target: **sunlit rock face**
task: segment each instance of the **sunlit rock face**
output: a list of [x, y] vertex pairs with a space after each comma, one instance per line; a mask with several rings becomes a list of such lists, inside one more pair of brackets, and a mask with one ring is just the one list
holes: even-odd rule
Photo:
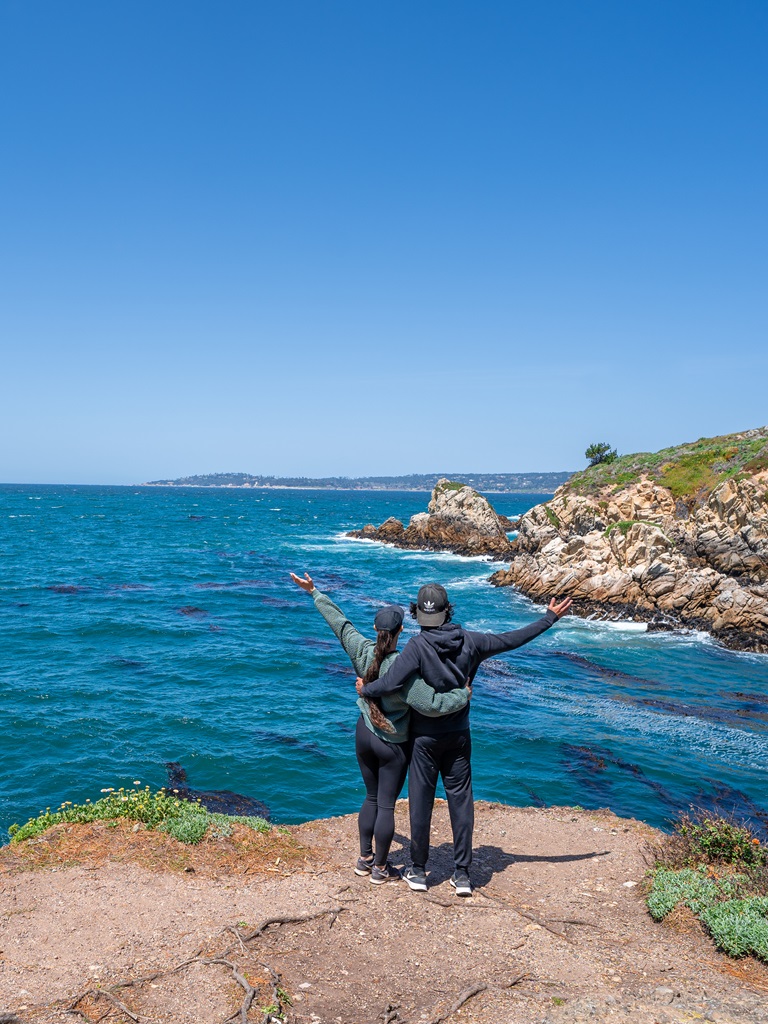
[[486, 498], [468, 486], [442, 479], [435, 486], [426, 512], [414, 515], [406, 528], [398, 519], [390, 518], [378, 527], [369, 524], [359, 531], [351, 531], [350, 536], [390, 543], [401, 548], [441, 550], [467, 555], [487, 555], [503, 559], [510, 557], [512, 548], [506, 532], [510, 527], [509, 521], [497, 514]]
[[496, 573], [491, 580], [499, 586], [514, 585], [529, 596], [543, 600], [555, 595], [572, 597], [581, 614], [629, 615], [661, 624], [676, 624], [707, 629], [730, 646], [768, 652], [768, 470], [752, 474], [725, 480], [708, 493], [681, 502], [669, 489], [644, 476], [621, 488], [612, 487], [587, 495], [574, 494], [567, 484], [558, 489], [551, 501], [533, 508], [521, 518], [509, 568]]

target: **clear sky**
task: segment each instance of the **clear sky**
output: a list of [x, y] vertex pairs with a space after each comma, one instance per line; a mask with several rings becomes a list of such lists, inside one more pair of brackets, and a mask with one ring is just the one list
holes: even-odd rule
[[487, 0], [109, 0], [0, 0], [0, 343], [2, 354], [0, 481], [122, 483], [231, 469], [276, 475], [362, 475], [465, 470], [505, 472], [580, 468], [587, 444], [604, 439], [627, 453], [768, 423], [768, 199], [768, 4], [763, 0]]

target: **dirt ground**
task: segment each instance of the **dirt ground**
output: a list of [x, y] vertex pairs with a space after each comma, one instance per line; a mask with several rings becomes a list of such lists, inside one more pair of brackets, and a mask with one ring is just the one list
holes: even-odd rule
[[[768, 968], [752, 960], [734, 961], [718, 954], [693, 918], [680, 913], [673, 924], [652, 922], [641, 897], [652, 829], [606, 812], [478, 804], [472, 876], [477, 889], [471, 899], [456, 898], [448, 882], [453, 867], [446, 804], [436, 807], [428, 893], [412, 893], [403, 881], [375, 887], [352, 872], [356, 851], [356, 816], [322, 820], [263, 837], [241, 833], [190, 848], [132, 825], [62, 826], [40, 838], [0, 852], [0, 1020], [50, 1024], [76, 1020], [178, 1024], [285, 1020], [291, 1024], [554, 1024], [587, 1021], [646, 1024], [699, 1021], [768, 1023]], [[398, 804], [394, 862], [407, 864], [407, 802]]]

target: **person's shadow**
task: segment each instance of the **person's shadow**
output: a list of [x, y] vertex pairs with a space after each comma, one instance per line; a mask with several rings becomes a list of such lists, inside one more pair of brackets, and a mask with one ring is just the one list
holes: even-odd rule
[[[473, 862], [470, 873], [474, 887], [481, 887], [489, 884], [495, 874], [502, 872], [509, 866], [516, 863], [545, 863], [554, 864], [588, 860], [592, 860], [609, 854], [610, 850], [603, 850], [577, 854], [547, 855], [536, 855], [521, 853], [510, 853], [497, 846], [482, 845], [473, 849]], [[455, 869], [452, 842], [445, 842], [440, 845], [431, 847], [428, 868], [429, 882], [430, 886], [437, 885], [450, 879]], [[396, 833], [390, 858], [396, 863], [407, 862], [410, 844], [408, 838]], [[398, 842], [401, 848], [395, 847]]]

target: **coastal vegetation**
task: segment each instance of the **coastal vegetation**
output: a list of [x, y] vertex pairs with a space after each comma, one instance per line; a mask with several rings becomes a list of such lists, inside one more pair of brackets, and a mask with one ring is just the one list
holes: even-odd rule
[[668, 488], [676, 499], [686, 500], [706, 498], [720, 483], [728, 479], [756, 473], [768, 468], [768, 428], [764, 427], [742, 433], [701, 439], [660, 450], [654, 453], [638, 453], [621, 456], [609, 461], [600, 461], [573, 475], [565, 486], [565, 490], [582, 495], [593, 495], [605, 490], [617, 492], [637, 482], [644, 476]]
[[680, 816], [672, 833], [663, 839], [656, 849], [656, 864], [650, 876], [650, 888], [645, 902], [654, 920], [661, 921], [684, 908], [695, 916], [710, 935], [718, 948], [733, 958], [749, 954], [768, 962], [768, 850], [750, 828], [734, 820], [707, 812], [701, 811]]
[[619, 456], [615, 448], [611, 448], [610, 444], [603, 442], [598, 442], [590, 445], [585, 452], [585, 456], [589, 461], [590, 467], [601, 464], [613, 463]]
[[560, 522], [559, 518], [555, 512], [547, 504], [544, 509], [548, 519], [556, 529], [560, 529]]
[[183, 843], [197, 844], [208, 834], [220, 837], [231, 836], [233, 825], [239, 824], [258, 832], [269, 832], [272, 826], [262, 818], [209, 813], [200, 803], [181, 799], [172, 792], [162, 789], [153, 793], [148, 786], [142, 789], [108, 788], [101, 791], [107, 795], [93, 802], [88, 800], [83, 804], [76, 804], [66, 801], [54, 812], [48, 809], [21, 826], [13, 824], [9, 830], [12, 844], [39, 836], [53, 826], [65, 823], [83, 824], [98, 821], [114, 822], [124, 820], [140, 823], [151, 829], [166, 833]]

